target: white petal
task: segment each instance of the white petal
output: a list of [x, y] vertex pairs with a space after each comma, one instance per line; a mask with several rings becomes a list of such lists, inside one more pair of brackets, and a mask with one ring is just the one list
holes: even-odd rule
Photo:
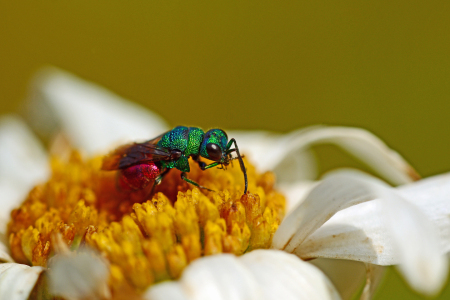
[[52, 294], [69, 299], [103, 299], [109, 297], [109, 291], [107, 287], [108, 274], [109, 270], [104, 261], [91, 252], [82, 252], [77, 254], [67, 255], [61, 254], [54, 256], [50, 262], [50, 267], [48, 272], [49, 276], [49, 286]]
[[[298, 248], [296, 253], [304, 259], [320, 257], [339, 259], [346, 259], [386, 265], [390, 265], [400, 262], [394, 256], [392, 236], [385, 234], [387, 229], [383, 220], [380, 200], [374, 200], [347, 208], [338, 212], [333, 216], [320, 228], [308, 237]], [[380, 261], [380, 256], [384, 257]]]
[[231, 300], [236, 299], [259, 299], [259, 294], [256, 282], [249, 272], [242, 265], [234, 255], [220, 255], [207, 257], [197, 264], [193, 264], [183, 273], [183, 277], [181, 284], [190, 299], [227, 299]]
[[[298, 153], [302, 153], [314, 144], [329, 143], [334, 144], [344, 149], [368, 165], [385, 178], [395, 184], [404, 184], [418, 178], [418, 176], [412, 167], [396, 152], [388, 147], [377, 137], [364, 129], [345, 127], [335, 127], [315, 126], [295, 131], [283, 136], [272, 135], [262, 132], [256, 133], [253, 137], [247, 134], [239, 137], [239, 146], [248, 150], [254, 158], [255, 162], [264, 167], [264, 170], [276, 170], [282, 163], [286, 167], [285, 161], [291, 163], [293, 158]], [[301, 165], [293, 164], [295, 168], [287, 165], [287, 168], [279, 170], [288, 172], [292, 176], [297, 179], [301, 179], [291, 172], [296, 170], [302, 172]]]
[[159, 116], [136, 104], [127, 101], [107, 90], [55, 68], [48, 68], [38, 74], [30, 100], [29, 111], [30, 122], [37, 131], [50, 137], [60, 130], [65, 132], [74, 146], [84, 150], [89, 154], [94, 154], [98, 152], [107, 150], [114, 144], [137, 140], [146, 140], [157, 136], [167, 130], [167, 125]]
[[278, 299], [340, 299], [333, 286], [323, 274], [315, 267], [299, 259], [295, 256], [281, 251], [271, 250], [256, 250], [239, 257], [227, 254], [218, 255], [200, 258], [188, 266], [179, 281], [175, 282], [158, 284], [150, 288], [144, 295], [145, 299], [157, 300], [162, 299], [187, 299], [191, 300], [210, 299], [220, 300], [257, 299], [267, 300]]
[[4, 241], [0, 241], [0, 263], [5, 262], [12, 262], [14, 261], [10, 255], [10, 253], [9, 248], [5, 245], [7, 245], [6, 240], [7, 240], [5, 236], [4, 238], [1, 239]]
[[292, 252], [311, 234], [330, 218], [334, 214], [338, 211], [350, 206], [373, 199], [378, 195], [375, 186], [384, 186], [384, 183], [371, 177], [374, 185], [365, 184], [365, 177], [369, 176], [358, 172], [345, 171], [329, 175], [312, 190], [299, 206], [298, 206], [283, 220], [273, 238], [272, 248], [279, 249], [283, 249], [288, 252]]
[[301, 260], [294, 256], [281, 251], [269, 250], [255, 250], [246, 255], [242, 256], [240, 260], [247, 268], [257, 280], [262, 296], [260, 299], [272, 300], [283, 299], [321, 299], [340, 299], [339, 295], [327, 277], [318, 269], [312, 265]]
[[[20, 118], [15, 116], [9, 115], [0, 118], [0, 177], [1, 181], [8, 179], [12, 182], [22, 185], [21, 189], [29, 188], [29, 186], [45, 180], [48, 173], [48, 159], [42, 146]], [[26, 184], [25, 188], [22, 184]]]
[[[204, 299], [229, 300], [260, 299], [257, 283], [249, 271], [238, 261], [237, 257], [227, 254], [219, 255], [205, 257], [197, 260], [187, 267], [178, 283], [179, 287], [171, 285], [170, 289], [177, 289], [181, 288], [187, 299], [198, 300]], [[162, 300], [161, 293], [168, 294], [173, 293], [177, 294], [179, 291], [169, 292], [168, 289], [153, 291], [151, 287], [147, 295]]]
[[[43, 148], [28, 129], [24, 123], [20, 118], [13, 116], [5, 116], [0, 118], [0, 208], [0, 244], [7, 244], [6, 229], [6, 225], [9, 220], [11, 210], [19, 205], [24, 199], [32, 187], [41, 181], [45, 181], [49, 173], [48, 161]], [[4, 245], [0, 245], [0, 260], [10, 261], [10, 257], [5, 251]]]
[[439, 230], [439, 234], [442, 242], [441, 249], [445, 252], [450, 252], [450, 173], [444, 174], [424, 179], [417, 182], [399, 187], [398, 190], [399, 195], [411, 203], [419, 207], [421, 211], [431, 220]]
[[382, 201], [383, 215], [394, 241], [394, 248], [399, 255], [399, 269], [411, 286], [417, 291], [424, 294], [433, 295], [440, 291], [446, 280], [448, 272], [448, 262], [447, 257], [440, 248], [441, 244], [438, 234], [438, 230], [431, 222], [418, 208], [411, 204], [400, 199], [394, 200], [389, 198], [389, 202]]
[[319, 182], [317, 181], [303, 180], [305, 181], [299, 181], [295, 183], [282, 183], [278, 184], [277, 188], [286, 198], [286, 210], [288, 213], [293, 210], [296, 206], [300, 205], [311, 191]]
[[[393, 190], [380, 185], [377, 180], [373, 186], [375, 190], [382, 198], [350, 207], [339, 212], [314, 233], [302, 244], [297, 246], [295, 253], [303, 258], [323, 257], [355, 260], [382, 265], [390, 265], [399, 264], [400, 270], [413, 288], [424, 294], [432, 294], [437, 292], [442, 286], [445, 281], [448, 268], [447, 261], [439, 236], [439, 230], [418, 207], [404, 200]], [[371, 185], [370, 180], [365, 183]]]
[[146, 291], [143, 297], [144, 299], [155, 300], [168, 300], [166, 299], [175, 300], [187, 300], [189, 299], [183, 290], [179, 282], [172, 281], [168, 282], [163, 282], [155, 285]]
[[24, 300], [28, 298], [38, 279], [40, 275], [44, 269], [41, 267], [30, 267], [25, 265], [14, 263], [5, 263], [0, 265], [0, 299], [17, 300]]
[[277, 177], [277, 182], [287, 183], [291, 184], [303, 180], [314, 180], [317, 176], [317, 172], [316, 159], [309, 149], [305, 149], [293, 152], [287, 157], [276, 165], [272, 164], [271, 158], [276, 155], [284, 155], [282, 146], [285, 142], [285, 135], [278, 134], [261, 131], [229, 131], [228, 135], [235, 138], [239, 147], [241, 153], [249, 157], [250, 161], [255, 165], [260, 172], [271, 171], [275, 173]]

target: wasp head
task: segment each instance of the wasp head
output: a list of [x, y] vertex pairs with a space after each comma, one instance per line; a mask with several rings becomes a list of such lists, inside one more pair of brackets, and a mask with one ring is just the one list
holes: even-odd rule
[[205, 158], [218, 162], [224, 165], [228, 164], [231, 157], [226, 148], [227, 147], [228, 139], [227, 135], [224, 130], [218, 129], [211, 129], [205, 133], [202, 143], [200, 147], [200, 155]]

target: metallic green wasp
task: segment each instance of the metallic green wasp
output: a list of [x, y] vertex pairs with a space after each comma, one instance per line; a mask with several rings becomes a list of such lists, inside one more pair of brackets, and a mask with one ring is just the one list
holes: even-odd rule
[[[119, 170], [118, 175], [118, 185], [123, 190], [137, 190], [142, 189], [154, 182], [153, 188], [162, 181], [164, 177], [171, 169], [175, 168], [181, 171], [181, 178], [187, 182], [202, 189], [211, 190], [200, 185], [187, 177], [186, 173], [190, 171], [188, 159], [191, 157], [204, 170], [217, 166], [226, 166], [234, 159], [238, 159], [242, 171], [244, 175], [245, 186], [244, 194], [247, 193], [248, 184], [246, 170], [236, 142], [234, 138], [228, 140], [227, 134], [222, 129], [212, 129], [206, 132], [199, 128], [193, 127], [179, 126], [151, 140], [141, 143], [134, 143], [121, 146], [116, 149], [104, 158], [102, 166], [102, 170]], [[215, 161], [209, 165], [201, 161], [200, 157]], [[237, 154], [236, 158], [231, 157], [233, 152]], [[234, 145], [234, 149], [230, 148]]]

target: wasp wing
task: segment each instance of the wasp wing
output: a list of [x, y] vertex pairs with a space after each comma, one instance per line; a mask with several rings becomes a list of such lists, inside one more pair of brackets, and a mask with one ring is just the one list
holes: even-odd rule
[[143, 143], [134, 143], [121, 146], [116, 149], [106, 156], [103, 160], [101, 170], [112, 170], [123, 169], [137, 164], [149, 162], [153, 162], [165, 160], [169, 160], [171, 158], [171, 154], [169, 150], [156, 145], [156, 143], [160, 140], [161, 136], [159, 136], [156, 138]]
[[144, 144], [152, 144], [156, 145], [167, 132], [164, 133], [152, 139], [145, 142]]

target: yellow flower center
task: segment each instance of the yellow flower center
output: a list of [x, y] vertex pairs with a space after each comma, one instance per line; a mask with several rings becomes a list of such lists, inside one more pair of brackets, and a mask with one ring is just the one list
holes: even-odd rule
[[110, 286], [113, 292], [126, 288], [141, 292], [155, 282], [179, 277], [183, 269], [192, 261], [202, 256], [220, 253], [231, 253], [239, 255], [256, 248], [268, 248], [285, 211], [285, 198], [273, 188], [275, 179], [272, 173], [257, 174], [254, 167], [245, 159], [250, 193], [243, 195], [243, 176], [238, 164], [230, 165], [227, 170], [213, 169], [203, 171], [193, 162], [187, 177], [217, 192], [211, 192], [197, 189], [181, 180], [179, 171], [173, 169], [156, 189], [152, 199], [147, 200], [149, 189], [133, 192], [120, 191], [116, 187], [115, 172], [100, 171], [101, 157], [85, 161], [75, 151], [67, 161], [55, 158], [51, 160], [52, 175], [49, 181], [34, 188], [20, 207], [12, 212], [8, 230], [12, 255], [17, 262], [33, 265], [46, 266], [54, 251], [55, 234], [60, 234], [64, 242], [74, 251], [81, 247], [88, 246], [99, 251], [110, 263]]

